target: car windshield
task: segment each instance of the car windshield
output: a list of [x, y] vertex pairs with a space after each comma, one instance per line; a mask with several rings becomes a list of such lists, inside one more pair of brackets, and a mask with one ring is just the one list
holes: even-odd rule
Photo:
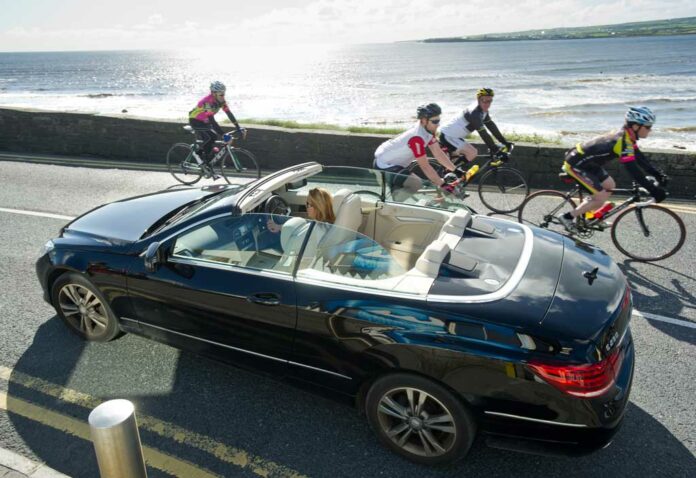
[[462, 199], [435, 186], [426, 179], [422, 179], [414, 175], [410, 176], [365, 168], [336, 166], [325, 166], [321, 172], [308, 178], [307, 183], [304, 187], [309, 190], [315, 187], [321, 187], [333, 193], [339, 189], [346, 188], [362, 196], [372, 196], [383, 201], [401, 203], [454, 211], [461, 208], [469, 208]]
[[170, 226], [177, 223], [214, 205], [218, 205], [222, 201], [233, 196], [246, 187], [245, 185], [232, 185], [230, 186], [214, 186], [203, 188], [201, 190], [213, 192], [211, 194], [186, 204], [164, 216], [156, 223], [151, 226], [149, 230], [145, 232], [142, 237], [146, 237], [165, 229]]

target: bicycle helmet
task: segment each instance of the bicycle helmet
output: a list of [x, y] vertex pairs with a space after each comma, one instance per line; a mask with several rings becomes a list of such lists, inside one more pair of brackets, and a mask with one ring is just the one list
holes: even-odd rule
[[430, 103], [428, 104], [424, 104], [417, 107], [417, 115], [418, 119], [425, 118], [430, 118], [441, 114], [441, 110], [440, 106], [434, 103]]
[[651, 110], [651, 109], [645, 106], [639, 107], [630, 107], [625, 115], [625, 121], [630, 124], [632, 123], [647, 126], [652, 126], [656, 120], [656, 116]]
[[210, 84], [210, 88], [211, 92], [216, 93], [225, 93], [226, 89], [226, 87], [222, 82], [218, 81], [215, 81]]
[[479, 98], [483, 96], [489, 96], [493, 97], [494, 95], [494, 90], [491, 88], [487, 88], [483, 87], [478, 90], [476, 95], [478, 99]]

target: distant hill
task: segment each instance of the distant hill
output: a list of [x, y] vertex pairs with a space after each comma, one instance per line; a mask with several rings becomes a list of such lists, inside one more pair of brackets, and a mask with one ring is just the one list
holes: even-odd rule
[[583, 27], [544, 29], [505, 33], [497, 33], [444, 38], [432, 38], [419, 41], [428, 43], [449, 42], [513, 41], [518, 40], [580, 39], [641, 36], [691, 35], [696, 33], [696, 17], [682, 18], [595, 26]]

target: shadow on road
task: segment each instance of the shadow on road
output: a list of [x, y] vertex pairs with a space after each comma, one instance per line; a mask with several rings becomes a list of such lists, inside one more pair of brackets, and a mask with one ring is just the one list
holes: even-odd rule
[[[487, 448], [479, 439], [466, 461], [449, 467], [430, 469], [408, 463], [380, 446], [361, 417], [352, 408], [275, 380], [230, 367], [131, 335], [107, 344], [85, 343], [69, 331], [56, 316], [39, 328], [32, 344], [17, 363], [9, 384], [9, 395], [75, 418], [86, 423], [90, 410], [44, 394], [31, 385], [27, 387], [19, 384], [28, 375], [102, 399], [126, 398], [134, 402], [139, 416], [147, 415], [209, 437], [211, 446], [218, 443], [241, 450], [266, 462], [272, 462], [307, 476], [395, 477], [414, 476], [586, 476], [592, 473], [621, 476], [696, 476], [696, 463], [692, 453], [655, 418], [633, 404], [629, 405], [623, 427], [610, 447], [588, 456], [577, 458], [541, 457]], [[19, 416], [17, 399], [10, 399], [8, 405], [10, 420], [26, 444], [51, 467], [74, 477], [96, 477], [98, 472], [92, 444]], [[258, 476], [248, 467], [243, 468], [186, 444], [141, 426], [141, 438], [145, 444], [223, 476]], [[149, 477], [169, 476], [150, 468]], [[287, 476], [287, 472], [272, 474], [268, 476]]]
[[[693, 293], [696, 288], [696, 280], [675, 270], [656, 264], [649, 264], [650, 268], [660, 269], [663, 273], [671, 278], [672, 289], [665, 287], [650, 280], [646, 274], [636, 267], [636, 264], [645, 264], [627, 259], [618, 264], [631, 285], [634, 304], [642, 312], [652, 312], [659, 315], [689, 321], [688, 317], [683, 314], [685, 309], [696, 309], [696, 297]], [[677, 340], [683, 341], [696, 346], [696, 331], [667, 323], [653, 320], [648, 320], [652, 326]], [[642, 304], [655, 304], [656, 307], [652, 310]], [[648, 289], [652, 294], [648, 295], [642, 292], [641, 289]], [[659, 302], [655, 301], [655, 297], [659, 297]]]

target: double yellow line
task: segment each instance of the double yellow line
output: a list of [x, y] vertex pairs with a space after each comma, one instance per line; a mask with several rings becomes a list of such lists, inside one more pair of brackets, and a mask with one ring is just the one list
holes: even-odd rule
[[663, 205], [669, 209], [675, 212], [690, 214], [696, 214], [696, 207], [691, 206], [684, 204], [677, 204], [671, 203], [669, 204], [661, 204]]
[[[164, 437], [205, 452], [226, 464], [250, 471], [262, 477], [275, 478], [304, 478], [301, 474], [291, 469], [254, 455], [240, 449], [226, 445], [206, 436], [144, 414], [137, 414], [139, 427]], [[76, 437], [86, 440], [90, 440], [89, 426], [86, 422], [42, 407], [0, 391], [0, 408]], [[0, 365], [0, 379], [55, 398], [67, 403], [91, 409], [99, 405], [103, 401], [84, 393], [55, 384], [14, 370]], [[206, 478], [219, 476], [210, 471], [186, 461], [166, 454], [154, 448], [144, 445], [143, 451], [147, 465], [177, 477]]]

